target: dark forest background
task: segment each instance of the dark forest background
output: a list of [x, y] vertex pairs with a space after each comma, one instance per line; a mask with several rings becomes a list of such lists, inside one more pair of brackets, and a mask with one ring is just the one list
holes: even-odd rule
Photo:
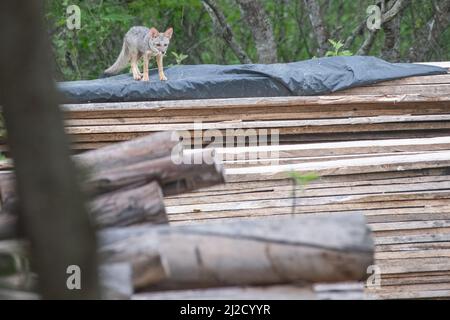
[[[382, 1], [366, 0], [346, 1], [326, 0], [109, 0], [60, 0], [47, 2], [46, 15], [48, 23], [48, 32], [52, 40], [56, 80], [90, 79], [98, 77], [106, 67], [113, 63], [120, 51], [124, 34], [133, 25], [156, 26], [161, 32], [169, 26], [174, 27], [175, 31], [166, 64], [220, 64], [288, 62], [329, 55], [348, 55], [352, 54], [377, 56], [390, 61], [437, 61], [450, 60], [450, 0], [386, 0]], [[382, 9], [383, 23], [378, 31], [372, 32], [366, 27], [367, 7], [376, 4]], [[74, 3], [81, 8], [81, 30], [68, 30], [66, 7]]]

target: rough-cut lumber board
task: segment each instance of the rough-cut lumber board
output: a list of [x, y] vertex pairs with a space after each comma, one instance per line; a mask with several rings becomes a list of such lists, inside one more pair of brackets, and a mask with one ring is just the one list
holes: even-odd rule
[[199, 109], [218, 108], [225, 112], [229, 109], [237, 108], [241, 111], [246, 108], [260, 108], [265, 107], [269, 112], [269, 108], [299, 106], [309, 106], [358, 105], [381, 105], [404, 104], [429, 103], [449, 102], [449, 96], [436, 97], [436, 96], [429, 97], [425, 95], [414, 94], [402, 95], [388, 95], [336, 96], [313, 96], [256, 98], [220, 99], [186, 100], [167, 101], [141, 102], [109, 103], [75, 104], [63, 105], [61, 109], [67, 113], [70, 112], [71, 116], [76, 115], [80, 118], [84, 116], [95, 117], [102, 114], [115, 115], [126, 112], [143, 110], [147, 111], [162, 112], [167, 109], [186, 110], [192, 113]]
[[[429, 202], [423, 202], [422, 206], [418, 207], [395, 208], [381, 209], [367, 209], [365, 204], [358, 204], [351, 208], [340, 208], [338, 207], [328, 208], [322, 205], [320, 210], [314, 210], [313, 206], [305, 210], [301, 208], [296, 210], [296, 214], [306, 215], [310, 214], [339, 213], [344, 214], [358, 212], [365, 214], [368, 223], [402, 222], [413, 221], [425, 221], [429, 219], [431, 214], [433, 219], [439, 220], [440, 219], [445, 220], [450, 218], [450, 208], [445, 206], [443, 213], [441, 206], [430, 207]], [[247, 219], [256, 217], [292, 215], [292, 210], [288, 207], [282, 208], [270, 208], [263, 210], [247, 210], [210, 212], [202, 213], [202, 212], [174, 214], [169, 216], [172, 225], [177, 225], [210, 222], [219, 222], [229, 220]], [[390, 206], [395, 206], [397, 203], [390, 203]]]
[[202, 110], [195, 110], [191, 113], [181, 112], [183, 114], [171, 114], [174, 110], [169, 110], [155, 113], [151, 112], [135, 111], [130, 114], [127, 112], [121, 116], [116, 113], [108, 117], [108, 114], [100, 115], [95, 118], [76, 118], [65, 120], [66, 127], [78, 126], [115, 125], [180, 123], [184, 123], [197, 121], [202, 123], [225, 121], [235, 121], [267, 120], [311, 119], [341, 118], [356, 117], [364, 117], [377, 116], [381, 114], [386, 115], [416, 115], [449, 114], [448, 107], [440, 103], [434, 104], [429, 103], [426, 109], [411, 104], [405, 105], [398, 105], [380, 106], [372, 105], [372, 108], [357, 105], [351, 108], [347, 106], [343, 106], [336, 110], [336, 108], [311, 108], [294, 106], [288, 107], [277, 107], [277, 109], [265, 110], [252, 108], [250, 112], [231, 112], [221, 113], [211, 109], [209, 115]]
[[337, 92], [338, 93], [332, 93], [332, 95], [370, 95], [383, 94], [387, 95], [410, 94], [421, 94], [429, 96], [444, 96], [450, 92], [450, 84], [446, 83], [442, 83], [438, 84], [429, 84], [423, 85], [419, 84], [413, 85], [395, 85], [393, 84], [389, 86], [375, 86], [357, 87]]
[[362, 215], [337, 215], [322, 217], [293, 217], [278, 219], [270, 219], [248, 223], [244, 221], [236, 223], [208, 224], [176, 227], [155, 227], [151, 229], [143, 227], [133, 227], [118, 231], [112, 230], [101, 232], [102, 249], [105, 255], [113, 256], [137, 252], [159, 252], [166, 268], [168, 278], [150, 288], [181, 288], [210, 287], [228, 285], [274, 284], [291, 282], [301, 280], [316, 282], [332, 282], [348, 280], [361, 280], [367, 276], [365, 268], [372, 263], [373, 245]]
[[281, 179], [289, 177], [289, 173], [293, 171], [301, 173], [310, 172], [315, 172], [321, 175], [341, 175], [368, 172], [399, 171], [417, 169], [444, 167], [450, 167], [450, 151], [444, 151], [440, 152], [433, 152], [417, 155], [397, 156], [367, 158], [348, 160], [340, 160], [287, 165], [238, 168], [225, 169], [226, 181], [234, 182], [239, 181], [252, 181], [272, 179]]
[[[417, 183], [412, 185], [404, 184], [373, 186], [359, 186], [358, 188], [350, 187], [340, 187], [321, 189], [304, 189], [296, 186], [298, 196], [302, 198], [307, 198], [317, 196], [328, 196], [355, 195], [401, 192], [414, 191], [423, 191], [444, 190], [446, 189], [450, 191], [450, 180], [445, 181]], [[165, 204], [169, 206], [176, 205], [198, 204], [209, 203], [220, 203], [228, 200], [239, 201], [292, 198], [293, 185], [289, 186], [278, 186], [268, 190], [261, 189], [255, 191], [249, 190], [244, 193], [235, 192], [230, 199], [230, 194], [222, 194], [205, 196], [198, 198], [202, 194], [199, 194], [194, 197], [185, 197], [165, 199]]]
[[143, 222], [158, 224], [163, 223], [168, 223], [168, 221], [163, 200], [162, 190], [157, 182], [152, 182], [143, 186], [126, 190], [121, 190], [96, 197], [90, 204], [90, 209], [94, 216], [94, 224], [99, 227], [125, 226]]
[[[408, 171], [394, 172], [372, 173], [342, 176], [323, 176], [316, 180], [310, 182], [304, 189], [320, 189], [332, 187], [341, 187], [345, 186], [350, 187], [354, 186], [373, 185], [410, 184], [423, 182], [446, 181], [450, 179], [450, 170], [446, 170], [441, 168], [436, 169], [414, 170]], [[172, 196], [166, 198], [176, 198], [209, 195], [217, 195], [238, 192], [244, 189], [249, 191], [272, 190], [277, 187], [284, 186], [292, 186], [292, 179], [281, 179], [279, 180], [255, 181], [239, 182], [229, 183], [196, 190], [188, 193]]]
[[409, 77], [405, 78], [396, 80], [386, 81], [371, 85], [373, 87], [380, 86], [403, 85], [417, 85], [440, 84], [450, 84], [450, 74], [445, 74], [441, 75], [425, 76]]
[[[437, 249], [433, 250], [418, 250], [402, 252], [397, 251], [393, 252], [376, 252], [374, 257], [378, 260], [391, 259], [404, 259], [419, 258], [442, 257], [450, 257], [450, 249]], [[449, 276], [450, 279], [450, 273]]]
[[[215, 148], [215, 154], [217, 159], [226, 161], [228, 156], [233, 159], [232, 155], [237, 158], [242, 157], [246, 159], [265, 158], [272, 159], [273, 157], [282, 158], [305, 157], [339, 155], [357, 155], [366, 153], [370, 154], [377, 153], [396, 152], [419, 151], [442, 150], [450, 150], [450, 136], [440, 137], [416, 139], [401, 139], [350, 141], [329, 143], [316, 143], [288, 145], [270, 145], [227, 148]], [[195, 150], [185, 150], [186, 153], [199, 152]]]
[[[285, 132], [294, 133], [329, 132], [330, 128], [346, 126], [364, 125], [367, 127], [374, 127], [369, 125], [384, 124], [384, 128], [389, 124], [395, 123], [400, 126], [406, 123], [410, 126], [414, 126], [409, 123], [418, 123], [422, 122], [426, 124], [431, 128], [431, 124], [435, 123], [434, 129], [450, 128], [444, 124], [450, 119], [450, 115], [404, 115], [402, 116], [387, 116], [365, 117], [359, 117], [343, 119], [323, 119], [301, 120], [255, 121], [229, 121], [197, 124], [193, 123], [185, 123], [138, 125], [89, 126], [75, 127], [67, 127], [66, 132], [71, 135], [86, 134], [124, 133], [133, 132], [152, 132], [165, 131], [188, 130], [223, 130], [227, 129], [280, 128], [291, 128], [291, 130]], [[248, 134], [247, 131], [241, 134]], [[379, 126], [375, 128], [383, 128]]]
[[376, 245], [399, 244], [412, 244], [432, 242], [450, 242], [450, 233], [443, 234], [420, 235], [408, 236], [401, 236], [379, 237], [375, 238]]
[[[329, 189], [352, 188], [357, 194], [360, 187], [365, 187], [372, 186], [375, 188], [386, 186], [403, 188], [409, 186], [414, 190], [417, 184], [432, 183], [442, 183], [450, 180], [450, 176], [444, 174], [441, 176], [429, 176], [399, 177], [392, 179], [378, 179], [376, 180], [364, 179], [364, 177], [355, 177], [356, 181], [326, 181], [326, 177], [322, 177], [310, 183], [302, 188], [302, 196], [306, 192], [317, 192], [319, 195], [321, 191], [327, 193]], [[281, 190], [293, 189], [292, 180], [286, 179], [284, 180], [263, 181], [243, 183], [232, 183], [226, 184], [221, 188], [214, 187], [201, 189], [191, 192], [183, 194], [167, 197], [165, 201], [185, 201], [185, 199], [201, 198], [211, 196], [218, 196], [235, 195], [240, 194], [243, 189], [249, 194], [260, 193], [265, 197], [265, 193], [269, 193]]]
[[405, 288], [406, 290], [400, 291], [402, 290], [396, 290], [381, 292], [374, 291], [372, 292], [367, 292], [366, 295], [367, 299], [379, 300], [384, 299], [382, 300], [403, 299], [401, 300], [408, 299], [434, 299], [443, 298], [448, 299], [450, 296], [450, 290], [434, 290], [414, 291], [410, 291]]
[[[308, 206], [313, 206], [326, 205], [340, 203], [344, 204], [349, 203], [377, 202], [390, 201], [419, 200], [433, 200], [444, 199], [450, 202], [450, 191], [436, 191], [434, 192], [407, 192], [386, 194], [364, 195], [338, 196], [328, 197], [306, 198], [301, 198], [296, 201], [297, 207]], [[257, 209], [283, 207], [291, 207], [294, 203], [293, 198], [286, 198], [282, 199], [254, 200], [240, 202], [233, 202], [229, 201], [225, 202], [208, 204], [198, 204], [174, 206], [167, 207], [166, 210], [169, 215], [174, 214], [186, 213], [190, 212], [193, 213], [215, 211], [231, 211], [247, 209]]]

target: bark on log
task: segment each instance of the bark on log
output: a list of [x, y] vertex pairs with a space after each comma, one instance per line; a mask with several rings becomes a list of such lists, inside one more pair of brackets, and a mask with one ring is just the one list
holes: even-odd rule
[[[93, 171], [109, 170], [114, 168], [118, 168], [135, 163], [154, 159], [171, 155], [174, 149], [179, 147], [179, 134], [173, 131], [160, 132], [135, 139], [110, 145], [96, 150], [89, 151], [73, 157], [76, 163]], [[181, 154], [181, 148], [177, 149]]]
[[99, 268], [99, 273], [101, 292], [101, 298], [108, 300], [123, 300], [131, 298], [134, 291], [133, 287], [132, 278], [132, 269], [130, 264], [125, 262], [120, 263], [114, 263], [106, 265], [101, 265]]
[[149, 255], [161, 256], [161, 264], [166, 271], [166, 278], [154, 283], [146, 283], [149, 290], [211, 287], [237, 285], [263, 285], [303, 281], [316, 282], [334, 282], [366, 279], [366, 268], [373, 263], [373, 242], [363, 216], [358, 214], [346, 214], [315, 217], [301, 217], [297, 216], [278, 218], [266, 218], [259, 221], [245, 221], [215, 224], [188, 225], [170, 228], [166, 227], [149, 228], [145, 227], [132, 227], [120, 230], [105, 230], [100, 233], [101, 251], [104, 256], [112, 257], [133, 256], [139, 257], [143, 252]]
[[[86, 189], [89, 194], [99, 194], [108, 192], [132, 185], [142, 185], [156, 180], [162, 185], [164, 195], [172, 195], [186, 192], [195, 189], [209, 186], [224, 182], [223, 169], [221, 165], [216, 163], [209, 164], [205, 161], [195, 165], [192, 153], [180, 157], [175, 157], [171, 156], [140, 162], [123, 167], [106, 170], [99, 172], [92, 172], [92, 175], [85, 185]], [[206, 150], [197, 157], [204, 159], [211, 157], [211, 150]]]
[[149, 222], [156, 224], [168, 223], [168, 219], [165, 210], [162, 191], [157, 182], [152, 182], [141, 187], [118, 191], [99, 196], [89, 204], [93, 217], [94, 225], [100, 228], [104, 227], [121, 226], [125, 226], [142, 222]]
[[[168, 223], [168, 219], [165, 210], [162, 191], [157, 182], [152, 182], [143, 186], [135, 188], [127, 189], [101, 195], [90, 202], [89, 204], [93, 225], [98, 228], [126, 226], [133, 224], [142, 223], [162, 224]], [[0, 239], [9, 239], [18, 236], [17, 223], [17, 216], [9, 211], [4, 207], [0, 216]]]
[[[181, 150], [174, 149], [178, 142], [177, 135], [170, 133], [162, 133], [143, 138], [102, 148], [76, 157], [77, 161], [89, 169], [89, 177], [84, 183], [84, 189], [91, 197], [96, 196], [100, 197], [91, 202], [98, 226], [125, 225], [139, 221], [150, 221], [156, 223], [163, 223], [167, 221], [165, 215], [161, 192], [156, 184], [150, 184], [154, 181], [159, 182], [165, 195], [172, 195], [224, 182], [223, 169], [221, 165], [212, 162], [211, 151], [207, 150], [199, 154], [187, 154], [180, 157]], [[0, 175], [0, 196], [3, 214], [9, 213], [13, 215], [16, 201], [16, 195], [14, 185], [14, 173], [10, 172]], [[130, 208], [129, 199], [132, 204]]]

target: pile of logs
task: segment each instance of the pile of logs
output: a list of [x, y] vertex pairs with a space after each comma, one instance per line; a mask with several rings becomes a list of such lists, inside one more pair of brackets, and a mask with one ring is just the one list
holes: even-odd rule
[[[297, 216], [241, 221], [180, 226], [158, 225], [145, 225], [103, 229], [98, 231], [100, 243], [99, 252], [101, 264], [99, 270], [104, 299], [224, 299], [233, 294], [232, 299], [256, 298], [273, 299], [326, 299], [330, 298], [347, 299], [362, 298], [362, 285], [355, 287], [356, 281], [363, 281], [369, 276], [368, 267], [373, 264], [374, 246], [370, 231], [363, 216], [359, 214], [347, 214], [327, 216]], [[30, 294], [36, 287], [36, 278], [24, 280], [23, 275], [7, 279], [16, 290], [0, 290], [0, 299], [2, 295], [24, 299], [39, 298], [36, 294]], [[0, 264], [2, 259], [2, 251], [16, 254], [26, 252], [27, 244], [17, 240], [0, 241]], [[343, 290], [314, 291], [311, 285], [318, 283], [336, 288], [336, 283], [342, 283]]]
[[[80, 168], [84, 189], [90, 198], [89, 207], [92, 214], [94, 224], [99, 228], [118, 226], [128, 226], [134, 224], [145, 223], [160, 224], [168, 222], [164, 204], [163, 197], [169, 195], [175, 195], [203, 187], [223, 183], [224, 179], [222, 166], [216, 163], [209, 164], [205, 162], [196, 164], [184, 154], [179, 144], [179, 136], [174, 132], [163, 132], [116, 144], [74, 156], [74, 161]], [[16, 207], [16, 195], [14, 179], [14, 173], [11, 171], [0, 174], [0, 197], [2, 208], [0, 216], [0, 239], [10, 236], [13, 231], [14, 219]]]
[[[102, 259], [109, 264], [127, 261], [131, 264], [133, 289], [139, 292], [147, 292], [142, 297], [151, 298], [152, 293], [157, 296], [163, 291], [172, 290], [163, 294], [168, 299], [177, 298], [180, 293], [196, 292], [200, 294], [209, 288], [265, 286], [263, 290], [272, 290], [272, 286], [312, 283], [331, 283], [351, 281], [362, 281], [368, 277], [367, 268], [373, 264], [374, 245], [364, 217], [359, 214], [349, 214], [317, 217], [311, 216], [296, 216], [239, 221], [178, 226], [158, 226], [154, 227], [142, 226], [103, 230], [100, 235], [100, 251]], [[212, 292], [220, 293], [222, 289], [216, 289]]]

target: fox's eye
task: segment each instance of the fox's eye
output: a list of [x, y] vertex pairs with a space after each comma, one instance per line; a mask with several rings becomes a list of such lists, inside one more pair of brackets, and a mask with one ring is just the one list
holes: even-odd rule
[[159, 46], [162, 44], [158, 43], [155, 45]]
[[164, 44], [165, 47], [167, 47], [167, 44]]

